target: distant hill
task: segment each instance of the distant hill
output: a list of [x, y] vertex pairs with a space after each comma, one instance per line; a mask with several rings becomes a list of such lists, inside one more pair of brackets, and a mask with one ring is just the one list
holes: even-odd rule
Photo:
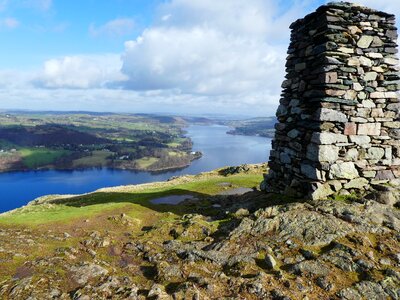
[[259, 136], [271, 138], [274, 136], [275, 131], [274, 126], [277, 121], [275, 117], [261, 117], [257, 118], [253, 118], [244, 120], [230, 121], [224, 122], [224, 124], [234, 128], [228, 132], [228, 134], [239, 135], [255, 136]]
[[0, 172], [18, 170], [55, 169], [82, 169], [96, 167], [104, 167], [116, 169], [144, 170], [149, 171], [160, 171], [180, 168], [188, 166], [194, 160], [202, 155], [198, 152], [192, 152], [192, 141], [186, 136], [183, 128], [187, 126], [187, 122], [181, 118], [172, 116], [162, 116], [150, 114], [125, 114], [82, 112], [59, 112], [51, 111], [43, 112], [21, 111], [15, 112], [7, 111], [0, 114]]

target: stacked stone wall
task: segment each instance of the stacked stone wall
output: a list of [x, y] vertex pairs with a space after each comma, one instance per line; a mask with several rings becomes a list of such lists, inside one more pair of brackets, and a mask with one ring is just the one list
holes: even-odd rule
[[322, 6], [315, 12], [291, 24], [292, 33], [286, 66], [286, 79], [282, 85], [283, 90], [279, 107], [276, 114], [278, 119], [269, 162], [270, 170], [262, 184], [264, 190], [320, 199], [339, 192], [344, 194], [359, 189], [366, 189], [371, 185], [383, 183], [398, 184], [400, 175], [400, 121], [399, 114], [400, 106], [398, 94], [399, 85], [397, 49], [397, 30], [393, 15], [348, 3], [340, 2]]

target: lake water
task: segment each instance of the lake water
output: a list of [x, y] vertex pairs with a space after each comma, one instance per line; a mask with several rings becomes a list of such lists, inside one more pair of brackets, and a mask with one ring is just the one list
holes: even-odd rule
[[53, 171], [55, 170], [4, 173], [0, 174], [0, 213], [19, 207], [40, 196], [51, 194], [79, 194], [93, 191], [100, 188], [113, 186], [144, 183], [165, 180], [173, 176], [188, 174], [195, 174], [225, 166], [239, 165], [246, 163], [258, 163], [267, 161], [271, 145], [269, 138], [227, 135], [228, 127], [215, 125], [207, 126], [200, 126], [194, 125], [187, 128], [188, 135], [193, 140], [193, 151], [200, 151], [204, 154], [200, 159], [193, 161], [191, 165], [181, 170], [170, 171], [159, 174], [153, 174], [146, 172], [135, 172], [123, 170], [94, 169], [71, 171]]

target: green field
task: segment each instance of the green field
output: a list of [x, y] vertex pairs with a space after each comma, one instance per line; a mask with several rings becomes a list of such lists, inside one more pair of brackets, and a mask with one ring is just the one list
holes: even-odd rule
[[158, 161], [158, 159], [154, 157], [143, 157], [143, 158], [136, 160], [136, 162], [141, 169], [145, 169], [149, 167], [154, 164], [154, 163]]
[[34, 169], [41, 166], [45, 166], [54, 163], [58, 159], [69, 154], [70, 152], [66, 150], [53, 150], [49, 149], [31, 148], [25, 148], [18, 151], [22, 158], [23, 164], [30, 169]]
[[73, 161], [73, 168], [82, 168], [89, 167], [94, 166], [92, 167], [106, 166], [107, 164], [107, 159], [110, 155], [110, 151], [92, 151], [91, 155], [80, 158]]

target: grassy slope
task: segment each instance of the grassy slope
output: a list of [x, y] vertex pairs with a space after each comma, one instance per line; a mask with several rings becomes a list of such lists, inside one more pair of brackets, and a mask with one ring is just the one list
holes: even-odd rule
[[168, 195], [181, 194], [188, 194], [197, 196], [199, 198], [204, 198], [208, 195], [214, 195], [226, 189], [225, 185], [221, 185], [221, 183], [232, 183], [230, 188], [241, 187], [252, 187], [257, 186], [262, 179], [261, 169], [256, 172], [248, 174], [239, 174], [226, 177], [218, 175], [216, 172], [206, 173], [201, 175], [181, 177], [172, 181], [140, 185], [102, 189], [90, 194], [72, 197], [58, 196], [48, 198], [57, 199], [51, 203], [45, 203], [38, 205], [27, 206], [5, 214], [0, 215], [0, 226], [13, 226], [17, 225], [28, 226], [47, 225], [51, 227], [53, 223], [67, 223], [89, 218], [94, 217], [99, 214], [110, 213], [114, 211], [122, 209], [127, 214], [132, 217], [144, 219], [160, 212], [171, 212], [175, 214], [185, 213], [185, 207], [180, 205], [176, 206], [170, 205], [153, 205], [149, 200]]
[[21, 155], [23, 164], [27, 167], [31, 169], [37, 168], [37, 167], [46, 165], [54, 163], [58, 159], [65, 155], [69, 154], [70, 152], [66, 150], [56, 150], [36, 148], [24, 148], [18, 151]]
[[139, 168], [144, 169], [148, 168], [149, 167], [154, 164], [154, 163], [158, 161], [158, 159], [154, 157], [143, 157], [143, 158], [135, 160], [139, 167]]
[[[101, 189], [90, 194], [74, 196], [68, 195], [62, 195], [46, 196], [37, 200], [38, 205], [29, 205], [4, 214], [0, 214], [0, 230], [11, 229], [21, 233], [27, 231], [36, 238], [34, 242], [20, 244], [20, 237], [13, 239], [7, 238], [8, 248], [18, 247], [18, 254], [9, 259], [8, 254], [0, 251], [0, 261], [4, 259], [0, 271], [0, 285], [3, 280], [8, 280], [24, 266], [25, 262], [50, 257], [60, 249], [71, 247], [79, 249], [82, 241], [87, 233], [95, 231], [111, 232], [116, 240], [123, 240], [127, 238], [125, 234], [129, 231], [129, 238], [132, 239], [143, 234], [143, 228], [166, 222], [167, 224], [184, 214], [196, 212], [193, 206], [189, 203], [177, 205], [154, 205], [149, 200], [169, 195], [189, 194], [201, 199], [195, 207], [206, 205], [210, 207], [207, 197], [228, 189], [242, 187], [254, 187], [258, 185], [262, 178], [263, 167], [258, 167], [247, 173], [225, 176], [218, 175], [217, 171], [191, 176], [183, 176], [170, 181], [128, 186]], [[97, 252], [97, 256], [106, 261], [114, 259], [110, 256], [107, 249]], [[119, 223], [119, 218], [123, 215], [131, 222], [129, 226], [125, 227]], [[72, 237], [67, 239], [58, 239], [53, 237], [62, 236], [66, 232], [72, 233]], [[162, 237], [151, 235], [151, 239], [156, 240]], [[219, 221], [216, 221], [209, 226], [218, 226]], [[61, 271], [60, 278], [66, 275]], [[88, 259], [81, 256], [79, 259]]]
[[93, 150], [92, 155], [83, 157], [75, 160], [73, 162], [73, 168], [81, 168], [90, 167], [95, 166], [93, 167], [106, 166], [107, 164], [107, 158], [112, 154], [108, 151], [104, 151], [98, 150], [100, 151], [94, 151]]

